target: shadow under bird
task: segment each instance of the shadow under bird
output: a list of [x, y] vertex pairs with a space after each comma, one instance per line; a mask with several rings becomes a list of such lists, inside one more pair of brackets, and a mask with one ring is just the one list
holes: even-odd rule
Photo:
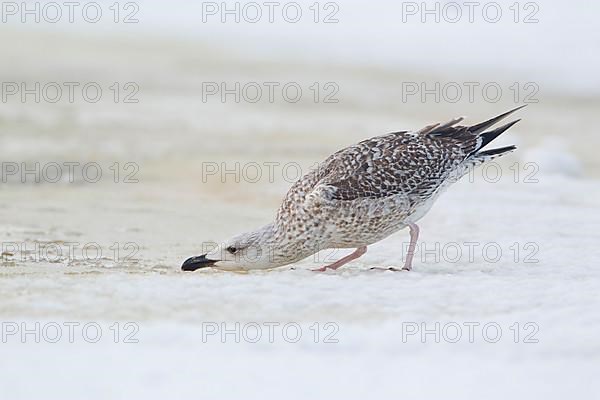
[[403, 228], [409, 227], [410, 241], [403, 270], [410, 271], [419, 231], [417, 223], [429, 210], [442, 191], [466, 174], [471, 168], [515, 150], [515, 146], [482, 150], [492, 141], [520, 120], [516, 120], [489, 131], [493, 125], [525, 106], [521, 106], [484, 122], [470, 126], [458, 125], [464, 118], [457, 118], [442, 124], [433, 124], [416, 131], [401, 131], [371, 138], [338, 151], [292, 185], [278, 210], [275, 221], [253, 231], [235, 236], [205, 255], [188, 258], [182, 265], [182, 271], [192, 271], [207, 267], [231, 270], [268, 269], [296, 262], [325, 249], [336, 248], [355, 248], [354, 252], [329, 265], [324, 266], [314, 271], [334, 270], [366, 253], [367, 246], [381, 240]]

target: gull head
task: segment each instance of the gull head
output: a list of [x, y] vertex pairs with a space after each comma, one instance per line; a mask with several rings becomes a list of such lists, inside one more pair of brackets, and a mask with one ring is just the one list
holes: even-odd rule
[[291, 251], [296, 246], [290, 246], [290, 243], [278, 240], [273, 223], [254, 231], [241, 234], [225, 241], [206, 254], [188, 258], [181, 267], [183, 271], [194, 271], [198, 269], [212, 267], [224, 270], [237, 271], [272, 268], [288, 264], [300, 258]]

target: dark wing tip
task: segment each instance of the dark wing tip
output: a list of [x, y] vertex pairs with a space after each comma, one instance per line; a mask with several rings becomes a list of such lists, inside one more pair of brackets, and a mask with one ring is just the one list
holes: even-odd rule
[[477, 134], [481, 132], [490, 127], [513, 113], [527, 106], [527, 104], [524, 104], [509, 111], [488, 120], [478, 124], [469, 127], [468, 129], [470, 133]]
[[482, 140], [481, 144], [479, 145], [478, 150], [484, 147], [503, 133], [521, 120], [522, 119], [518, 119], [513, 121], [499, 127], [493, 130], [483, 133], [479, 136]]

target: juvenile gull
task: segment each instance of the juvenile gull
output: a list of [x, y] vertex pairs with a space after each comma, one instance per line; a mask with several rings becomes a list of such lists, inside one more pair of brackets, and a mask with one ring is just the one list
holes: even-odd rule
[[515, 150], [515, 145], [482, 151], [485, 146], [520, 120], [514, 121], [492, 130], [485, 131], [524, 105], [474, 126], [457, 125], [463, 118], [456, 118], [446, 123], [430, 125], [416, 131], [401, 131], [371, 138], [336, 152], [299, 180], [290, 188], [278, 210], [275, 221], [256, 230], [233, 237], [207, 254], [189, 258], [182, 265], [183, 271], [193, 271], [207, 266], [228, 270], [266, 269], [290, 264], [328, 248], [356, 248], [353, 253], [314, 271], [334, 270], [366, 253], [367, 246], [383, 239], [402, 228], [409, 227], [410, 241], [403, 270], [410, 271], [419, 231], [416, 222], [426, 214], [442, 191], [477, 165]]

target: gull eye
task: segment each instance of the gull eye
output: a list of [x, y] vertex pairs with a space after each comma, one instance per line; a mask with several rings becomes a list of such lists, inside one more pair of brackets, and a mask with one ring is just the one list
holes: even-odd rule
[[230, 253], [233, 254], [237, 251], [236, 247], [230, 246], [225, 249]]

